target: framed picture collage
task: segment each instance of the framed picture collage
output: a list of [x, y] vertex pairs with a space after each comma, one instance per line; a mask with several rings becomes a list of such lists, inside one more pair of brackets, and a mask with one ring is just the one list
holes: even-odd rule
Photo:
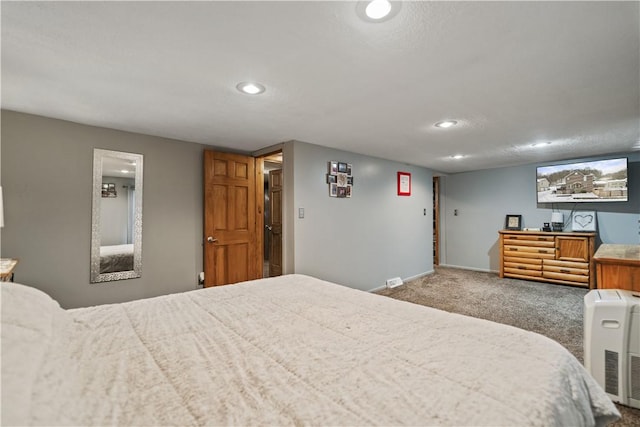
[[330, 161], [328, 164], [328, 172], [326, 176], [326, 181], [329, 186], [329, 193], [330, 197], [344, 198], [348, 198], [352, 197], [352, 191], [354, 179], [352, 173], [352, 164], [335, 161]]

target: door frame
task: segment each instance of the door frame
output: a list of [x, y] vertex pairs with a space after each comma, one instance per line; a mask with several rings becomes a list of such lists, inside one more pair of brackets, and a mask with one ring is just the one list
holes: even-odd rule
[[[284, 143], [276, 146], [266, 148], [253, 153], [252, 155], [256, 158], [256, 173], [257, 179], [260, 179], [260, 195], [257, 194], [257, 202], [259, 207], [257, 215], [261, 218], [256, 218], [256, 224], [261, 226], [264, 231], [264, 186], [263, 182], [264, 178], [264, 162], [266, 158], [279, 154], [282, 156], [282, 180], [283, 188], [287, 188], [285, 165], [285, 150]], [[286, 226], [288, 219], [286, 204], [287, 197], [286, 191], [282, 191], [282, 221], [283, 225], [282, 230], [282, 274], [287, 274], [287, 255], [288, 246], [286, 242], [287, 230]], [[265, 260], [263, 232], [259, 237], [260, 253], [261, 259]]]
[[433, 265], [436, 266], [440, 265], [440, 176], [433, 176], [433, 246]]

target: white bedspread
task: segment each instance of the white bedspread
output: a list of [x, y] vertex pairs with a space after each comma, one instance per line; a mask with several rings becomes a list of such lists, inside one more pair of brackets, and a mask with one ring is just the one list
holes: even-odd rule
[[523, 330], [374, 295], [300, 275], [293, 275], [118, 304], [65, 311], [41, 291], [13, 284], [2, 284], [2, 425], [82, 425], [472, 425], [537, 426], [602, 424], [619, 416], [614, 405], [573, 356], [556, 342]]
[[100, 273], [108, 273], [126, 271], [134, 270], [134, 264], [133, 260], [134, 256], [134, 244], [123, 244], [121, 245], [100, 246]]

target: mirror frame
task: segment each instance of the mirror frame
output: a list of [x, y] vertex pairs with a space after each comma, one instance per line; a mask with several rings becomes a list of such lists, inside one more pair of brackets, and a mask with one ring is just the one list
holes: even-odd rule
[[[118, 151], [106, 150], [95, 148], [93, 162], [93, 187], [92, 210], [91, 255], [90, 271], [91, 275], [91, 283], [97, 283], [142, 277], [142, 235], [143, 181], [143, 155]], [[136, 163], [135, 178], [135, 217], [133, 226], [134, 248], [133, 270], [108, 273], [100, 273], [101, 222], [101, 212], [103, 160], [105, 157], [118, 158]]]

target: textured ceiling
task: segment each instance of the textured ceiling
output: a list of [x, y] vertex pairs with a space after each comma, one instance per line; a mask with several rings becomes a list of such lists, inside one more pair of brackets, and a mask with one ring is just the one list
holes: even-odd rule
[[[640, 145], [640, 2], [403, 2], [396, 17], [381, 23], [366, 22], [356, 14], [357, 2], [235, 2], [1, 2], [2, 23], [2, 108], [95, 125], [197, 142], [249, 152], [292, 139], [422, 166], [446, 173], [638, 150]], [[243, 95], [234, 88], [238, 81], [260, 81], [268, 89], [260, 96]], [[460, 125], [446, 130], [432, 126], [443, 119], [456, 119]], [[543, 149], [533, 149], [531, 143], [550, 141]], [[453, 154], [464, 154], [463, 160], [452, 160]]]

